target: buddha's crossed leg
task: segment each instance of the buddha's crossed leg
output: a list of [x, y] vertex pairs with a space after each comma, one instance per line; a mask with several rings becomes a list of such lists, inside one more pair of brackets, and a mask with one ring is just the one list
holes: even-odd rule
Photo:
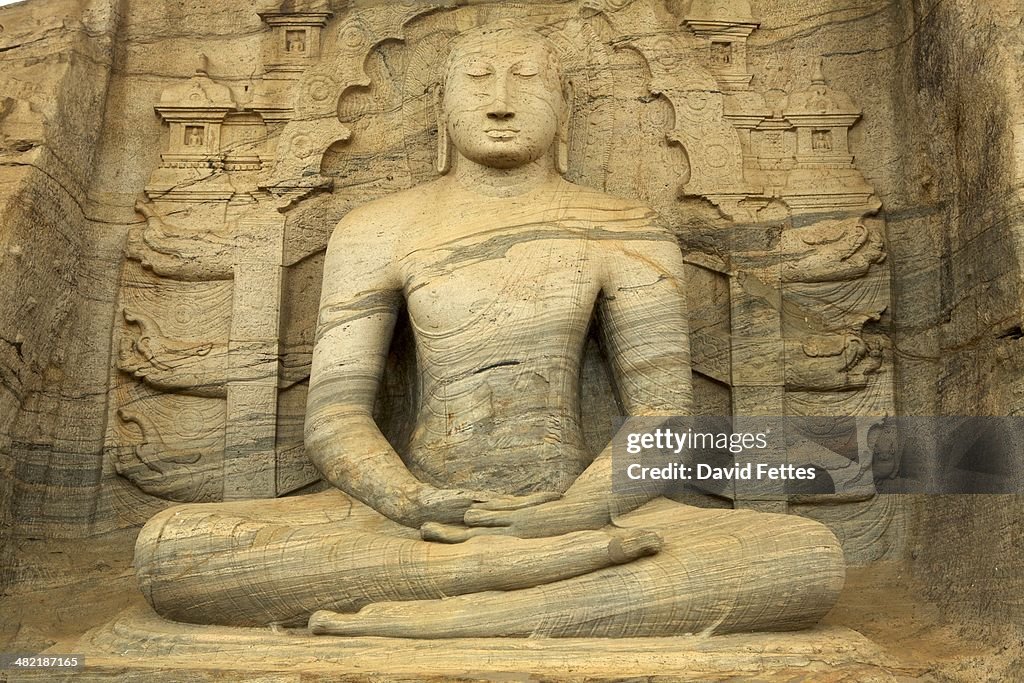
[[424, 638], [524, 636], [599, 637], [665, 636], [698, 632], [720, 633], [759, 630], [792, 630], [812, 626], [832, 607], [844, 582], [843, 552], [831, 532], [819, 523], [794, 517], [745, 511], [692, 508], [661, 499], [623, 517], [619, 524], [658, 530], [666, 544], [657, 555], [528, 589], [413, 602], [389, 602], [369, 605], [356, 614], [315, 613], [308, 624], [314, 633], [356, 636], [384, 636]]
[[454, 595], [492, 591], [512, 591], [565, 579], [656, 552], [662, 544], [658, 535], [641, 529], [583, 531], [552, 538], [528, 539], [488, 537], [450, 545], [420, 541], [417, 531], [400, 525], [333, 489], [322, 494], [273, 500], [175, 506], [152, 518], [140, 533], [136, 546], [136, 569], [145, 598], [162, 616], [179, 621], [230, 625], [305, 624], [311, 613], [319, 608], [352, 613], [371, 603], [438, 599]]

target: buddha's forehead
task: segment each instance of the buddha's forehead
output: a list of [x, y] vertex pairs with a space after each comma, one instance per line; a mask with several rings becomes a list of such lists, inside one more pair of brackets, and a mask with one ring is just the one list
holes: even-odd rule
[[449, 68], [468, 61], [483, 60], [503, 62], [533, 59], [550, 66], [557, 72], [558, 64], [557, 55], [552, 47], [540, 34], [525, 30], [497, 30], [495, 31], [476, 31], [458, 38], [453, 46], [448, 60]]

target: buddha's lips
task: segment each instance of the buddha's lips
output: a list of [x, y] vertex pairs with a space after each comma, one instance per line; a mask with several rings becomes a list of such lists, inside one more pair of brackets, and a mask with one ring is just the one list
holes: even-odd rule
[[515, 136], [519, 131], [516, 129], [494, 129], [485, 131], [488, 136], [495, 139], [507, 139]]

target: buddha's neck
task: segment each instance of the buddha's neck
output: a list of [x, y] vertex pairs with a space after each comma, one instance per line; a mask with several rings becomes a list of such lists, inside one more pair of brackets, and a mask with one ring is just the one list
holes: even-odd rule
[[519, 167], [506, 169], [487, 166], [472, 161], [457, 153], [452, 161], [451, 178], [464, 189], [477, 194], [493, 197], [512, 197], [526, 194], [558, 177], [551, 155], [546, 154], [542, 158]]

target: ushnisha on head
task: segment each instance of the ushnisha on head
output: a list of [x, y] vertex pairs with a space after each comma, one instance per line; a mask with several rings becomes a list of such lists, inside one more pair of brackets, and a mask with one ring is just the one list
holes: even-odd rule
[[446, 64], [439, 106], [438, 136], [439, 140], [438, 171], [445, 174], [450, 168], [451, 146], [470, 161], [493, 168], [513, 169], [535, 161], [551, 153], [558, 173], [565, 173], [567, 164], [569, 109], [569, 98], [556, 48], [536, 31], [498, 26], [493, 28], [482, 27], [460, 35], [454, 42]]

